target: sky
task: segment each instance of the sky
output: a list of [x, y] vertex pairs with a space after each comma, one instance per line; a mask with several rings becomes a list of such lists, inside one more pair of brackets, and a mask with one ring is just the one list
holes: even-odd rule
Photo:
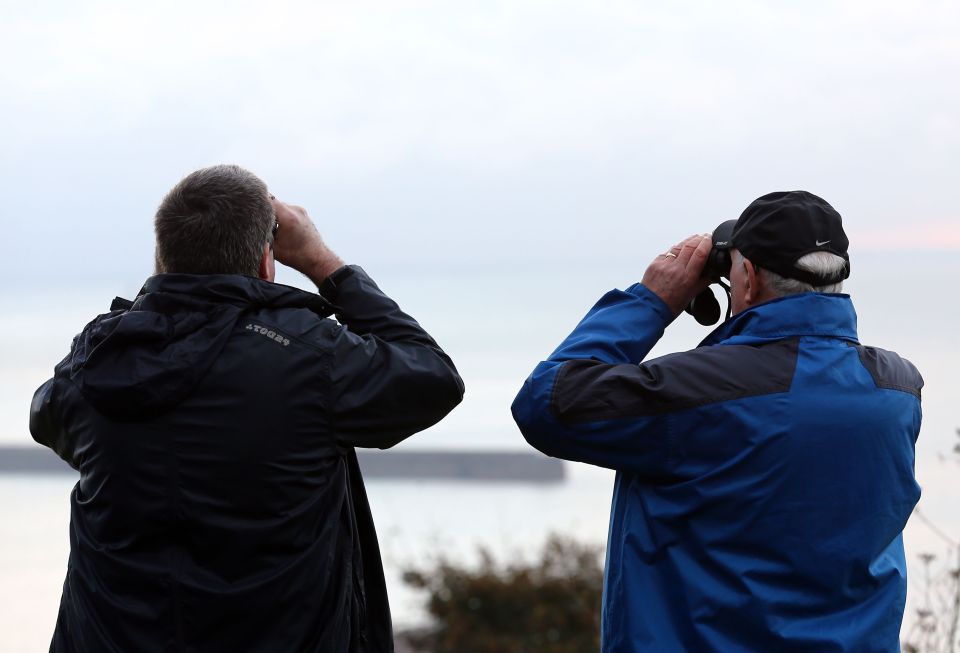
[[856, 247], [880, 249], [960, 249], [960, 224], [952, 192], [960, 158], [960, 86], [949, 81], [960, 78], [960, 7], [951, 2], [578, 2], [374, 2], [6, 3], [0, 37], [3, 142], [0, 163], [4, 231], [10, 241], [0, 272], [27, 285], [144, 277], [151, 273], [151, 217], [163, 194], [187, 172], [212, 163], [236, 162], [260, 174], [279, 197], [308, 207], [332, 246], [351, 260], [447, 270], [590, 260], [658, 249], [738, 215], [750, 200], [772, 190], [803, 188], [827, 198], [844, 216]]
[[[0, 223], [4, 237], [0, 268], [0, 443], [26, 443], [26, 408], [33, 390], [65, 353], [71, 336], [116, 295], [132, 296], [153, 269], [152, 215], [165, 192], [194, 168], [236, 162], [259, 174], [279, 198], [307, 207], [333, 250], [365, 268], [433, 332], [459, 365], [467, 384], [466, 402], [422, 441], [430, 445], [522, 446], [506, 410], [525, 374], [556, 345], [603, 291], [638, 280], [647, 262], [676, 241], [736, 217], [751, 200], [773, 190], [807, 189], [829, 200], [841, 213], [851, 242], [852, 290], [865, 341], [900, 351], [915, 361], [927, 379], [918, 467], [928, 514], [957, 537], [956, 468], [941, 458], [952, 445], [960, 358], [954, 333], [960, 313], [951, 300], [960, 277], [960, 211], [956, 198], [960, 138], [960, 2], [930, 0], [781, 1], [567, 2], [560, 0], [273, 2], [0, 2]], [[657, 353], [693, 346], [705, 331], [680, 318]], [[934, 545], [928, 531], [907, 529], [907, 543], [915, 552]], [[309, 289], [306, 279], [282, 269], [278, 280]]]

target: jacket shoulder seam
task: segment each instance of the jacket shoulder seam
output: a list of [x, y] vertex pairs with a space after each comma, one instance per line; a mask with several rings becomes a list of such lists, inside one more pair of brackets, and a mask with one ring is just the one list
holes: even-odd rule
[[[640, 365], [626, 363], [612, 364], [592, 359], [582, 359], [563, 362], [553, 383], [550, 396], [550, 410], [559, 421], [567, 424], [657, 416], [737, 400], [789, 392], [796, 372], [799, 338], [793, 338], [757, 346], [742, 345], [751, 355], [737, 367], [731, 367], [726, 359], [736, 353], [724, 346], [722, 352], [712, 347], [669, 355]], [[718, 392], [714, 382], [717, 378], [726, 379], [728, 388]], [[759, 352], [772, 346], [778, 348], [767, 355]], [[705, 354], [702, 364], [696, 361]]]

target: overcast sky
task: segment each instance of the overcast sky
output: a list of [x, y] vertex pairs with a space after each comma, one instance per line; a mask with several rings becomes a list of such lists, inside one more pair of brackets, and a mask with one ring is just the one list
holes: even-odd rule
[[571, 258], [582, 262], [660, 249], [679, 238], [736, 216], [751, 199], [770, 190], [805, 188], [825, 197], [843, 213], [854, 248], [960, 249], [960, 224], [955, 196], [960, 147], [960, 9], [956, 2], [564, 2], [504, 2], [80, 2], [4, 3], [0, 32], [0, 100], [2, 217], [7, 244], [0, 272], [30, 286], [144, 277], [151, 271], [151, 216], [162, 195], [187, 171], [216, 162], [237, 162], [259, 173], [280, 197], [306, 206], [344, 257], [368, 264], [440, 266], [454, 275], [460, 267]]

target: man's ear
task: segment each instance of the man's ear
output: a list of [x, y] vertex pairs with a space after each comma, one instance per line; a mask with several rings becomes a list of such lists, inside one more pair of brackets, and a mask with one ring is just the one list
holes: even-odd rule
[[744, 304], [748, 307], [758, 303], [759, 291], [758, 282], [759, 284], [759, 276], [756, 268], [752, 262], [745, 258], [741, 261], [745, 269], [745, 286], [743, 290], [743, 295]]
[[264, 243], [263, 251], [259, 265], [258, 275], [260, 279], [272, 282], [275, 280], [275, 264], [272, 246], [268, 243]]

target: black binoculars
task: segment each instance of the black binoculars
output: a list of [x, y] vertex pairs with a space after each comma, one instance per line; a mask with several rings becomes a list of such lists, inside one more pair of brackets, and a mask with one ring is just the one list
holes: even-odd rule
[[[731, 313], [730, 296], [730, 287], [722, 278], [729, 279], [732, 262], [730, 252], [732, 245], [731, 239], [737, 220], [727, 220], [716, 227], [712, 234], [712, 247], [703, 271], [702, 276], [708, 278], [711, 284], [719, 284], [727, 294], [728, 306], [726, 315], [728, 319]], [[715, 324], [720, 320], [721, 308], [711, 288], [709, 286], [692, 300], [685, 310], [692, 315], [701, 324], [707, 326]]]

